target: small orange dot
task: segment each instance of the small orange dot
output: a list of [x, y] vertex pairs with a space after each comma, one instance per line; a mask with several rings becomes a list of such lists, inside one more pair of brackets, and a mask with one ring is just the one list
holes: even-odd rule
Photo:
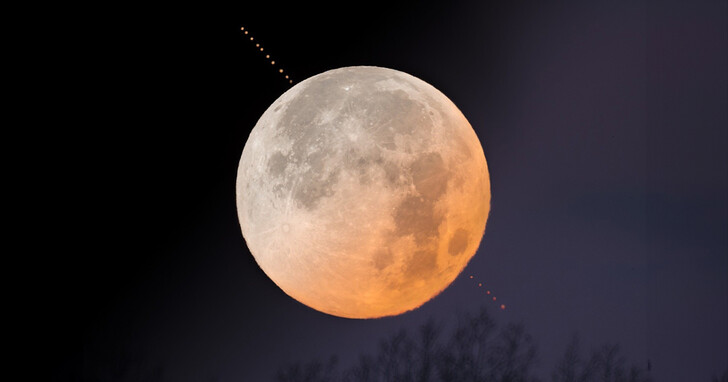
[[290, 77], [287, 75], [285, 75], [285, 78], [287, 79]]
[[501, 304], [500, 308], [502, 309], [500, 310], [505, 310], [505, 305], [503, 304]]
[[292, 80], [289, 80], [289, 83], [292, 83]]
[[246, 28], [242, 27], [241, 26], [241, 30], [244, 30]]
[[258, 43], [257, 42], [256, 47], [259, 47], [261, 45]]
[[249, 31], [244, 31], [244, 35], [245, 33], [247, 36], [248, 32]]
[[473, 276], [471, 274], [470, 279], [473, 279]]
[[486, 293], [489, 295], [492, 293], [488, 290]]
[[482, 287], [482, 283], [478, 283], [478, 287]]
[[250, 40], [252, 41], [255, 39], [252, 37], [250, 37]]
[[260, 50], [261, 52], [265, 49], [261, 47]]
[[496, 301], [496, 297], [495, 296], [491, 299], [494, 301]]
[[279, 69], [279, 73], [283, 73], [283, 69]]
[[266, 55], [266, 57], [265, 55], [266, 59], [270, 58], [270, 55]]
[[275, 65], [275, 61], [271, 61], [271, 64], [274, 65]]

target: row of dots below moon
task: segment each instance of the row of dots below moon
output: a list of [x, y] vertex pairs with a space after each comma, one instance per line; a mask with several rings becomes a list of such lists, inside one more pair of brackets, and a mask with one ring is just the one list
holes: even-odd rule
[[[500, 307], [501, 310], [505, 310], [506, 306], [507, 305], [501, 304]], [[481, 287], [483, 287], [483, 283], [482, 282], [478, 282], [477, 286], [480, 288]], [[486, 290], [486, 294], [488, 295], [492, 295], [490, 290]], [[497, 301], [497, 300], [496, 296], [492, 296], [492, 301]], [[471, 275], [468, 277], [472, 280], [475, 278], [473, 277], [475, 276]]]
[[[278, 72], [283, 75], [286, 80], [291, 84], [293, 83], [293, 79], [290, 79], [288, 74], [284, 74], [284, 70], [281, 68], [279, 68]], [[269, 54], [265, 54], [265, 58], [270, 61], [271, 65], [275, 65], [276, 64], [275, 60], [273, 60]], [[260, 43], [255, 43], [255, 47], [259, 49], [260, 52], [264, 52], [264, 48], [262, 47]], [[241, 31], [243, 31], [244, 35], [249, 35], [249, 31], [244, 28], [246, 27], [241, 27]], [[255, 41], [254, 37], [250, 36], [250, 41], [253, 42]]]

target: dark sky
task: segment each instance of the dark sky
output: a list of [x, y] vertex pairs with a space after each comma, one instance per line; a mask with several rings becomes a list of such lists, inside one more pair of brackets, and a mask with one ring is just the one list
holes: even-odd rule
[[[63, 141], [44, 171], [44, 194], [53, 196], [47, 211], [61, 218], [42, 236], [54, 249], [37, 272], [44, 289], [36, 304], [41, 311], [37, 332], [45, 339], [42, 349], [57, 380], [103, 380], [122, 362], [161, 371], [165, 381], [267, 381], [285, 363], [338, 354], [343, 362], [375, 349], [378, 342], [402, 327], [413, 327], [431, 318], [447, 324], [485, 304], [499, 323], [521, 321], [537, 341], [543, 380], [575, 331], [587, 346], [618, 342], [627, 358], [644, 366], [651, 359], [653, 376], [660, 381], [704, 381], [728, 368], [728, 74], [728, 6], [726, 1], [506, 1], [415, 1], [403, 2], [379, 1], [321, 7], [304, 2], [261, 5], [135, 8], [128, 6], [98, 14], [98, 26], [81, 41], [90, 58], [74, 65], [86, 91], [62, 116], [78, 117], [78, 126], [49, 134], [49, 145]], [[284, 294], [260, 270], [244, 244], [235, 212], [235, 179], [238, 161], [248, 134], [266, 108], [289, 86], [239, 31], [245, 25], [296, 81], [342, 65], [377, 65], [408, 72], [436, 86], [462, 110], [482, 142], [491, 173], [492, 209], [481, 247], [462, 275], [442, 294], [416, 311], [380, 320], [350, 320], [325, 315], [304, 306]], [[472, 274], [487, 283], [509, 309], [500, 312], [466, 276]]]

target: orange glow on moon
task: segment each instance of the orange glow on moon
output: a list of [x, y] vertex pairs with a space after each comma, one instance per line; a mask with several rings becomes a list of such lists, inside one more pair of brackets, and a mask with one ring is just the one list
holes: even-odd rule
[[267, 109], [252, 131], [245, 145], [238, 169], [236, 196], [239, 221], [247, 245], [259, 266], [285, 293], [309, 307], [331, 315], [350, 318], [373, 318], [396, 315], [415, 309], [438, 295], [460, 274], [477, 250], [484, 232], [490, 207], [490, 180], [481, 142], [465, 117], [446, 96], [422, 80], [395, 70], [373, 67], [349, 67], [329, 71], [300, 82], [282, 95]]

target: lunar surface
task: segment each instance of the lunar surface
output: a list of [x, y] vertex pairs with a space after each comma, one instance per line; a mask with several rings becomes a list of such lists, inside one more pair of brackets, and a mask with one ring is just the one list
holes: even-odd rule
[[487, 165], [480, 142], [466, 118], [446, 96], [420, 79], [399, 71], [376, 67], [344, 67], [311, 77], [288, 90], [267, 109], [254, 127], [244, 148], [238, 169], [236, 201], [242, 232], [250, 251], [261, 268], [284, 292], [307, 306], [332, 315], [351, 318], [372, 318], [395, 315], [417, 308], [444, 290], [464, 268], [475, 253], [483, 235], [490, 206], [490, 185]]

